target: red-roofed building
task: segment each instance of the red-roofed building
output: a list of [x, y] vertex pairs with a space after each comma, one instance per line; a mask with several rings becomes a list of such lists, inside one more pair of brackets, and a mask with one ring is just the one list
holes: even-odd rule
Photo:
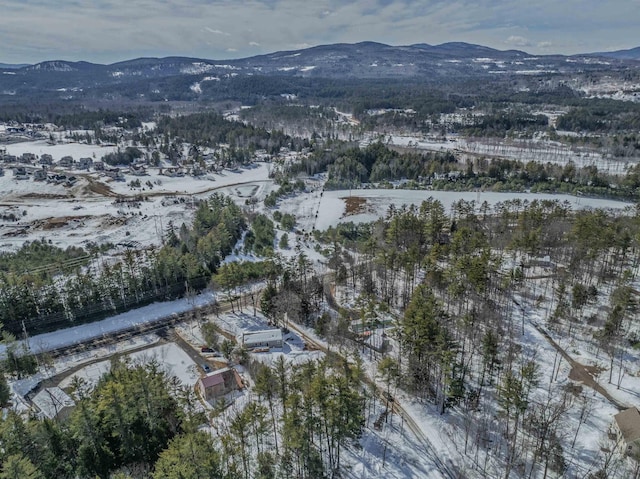
[[231, 392], [242, 388], [242, 381], [236, 370], [229, 368], [224, 368], [208, 374], [197, 381], [197, 388], [203, 398], [208, 401], [217, 399]]

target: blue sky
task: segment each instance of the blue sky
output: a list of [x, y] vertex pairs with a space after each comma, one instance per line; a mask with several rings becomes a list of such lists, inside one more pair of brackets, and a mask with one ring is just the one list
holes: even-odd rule
[[51, 59], [83, 60], [108, 63], [144, 56], [188, 56], [215, 59], [234, 58], [329, 43], [371, 40], [396, 45], [423, 43], [436, 44], [451, 41], [477, 43], [500, 49], [518, 48], [535, 54], [554, 53], [566, 54], [632, 48], [640, 45], [640, 0], [575, 0], [526, 2], [522, 0], [470, 1], [408, 0], [175, 0], [3, 0], [0, 18], [0, 63], [32, 63]]

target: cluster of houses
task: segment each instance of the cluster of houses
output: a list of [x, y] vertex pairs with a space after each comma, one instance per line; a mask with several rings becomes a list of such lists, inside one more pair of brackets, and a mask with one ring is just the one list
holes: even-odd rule
[[12, 122], [4, 126], [0, 131], [0, 141], [8, 142], [11, 141], [19, 141], [27, 139], [29, 140], [46, 138], [48, 129], [46, 125], [42, 124], [21, 124], [16, 122]]
[[[76, 176], [60, 173], [61, 168], [77, 171], [91, 171], [100, 172], [106, 176], [118, 181], [124, 181], [124, 173], [118, 168], [109, 168], [103, 161], [85, 157], [76, 160], [70, 155], [63, 156], [56, 162], [50, 154], [43, 154], [38, 157], [32, 153], [25, 153], [19, 156], [7, 154], [5, 149], [0, 149], [0, 162], [12, 169], [14, 178], [18, 180], [26, 180], [30, 179], [68, 186], [72, 186], [77, 180]], [[128, 170], [130, 174], [138, 176], [145, 175], [146, 171], [145, 166], [135, 165]], [[4, 176], [4, 168], [0, 165], [0, 176]]]
[[96, 171], [102, 171], [105, 167], [103, 161], [95, 161], [91, 158], [87, 157], [81, 158], [77, 161], [70, 155], [63, 156], [59, 161], [55, 162], [52, 155], [46, 153], [39, 156], [28, 152], [18, 156], [6, 153], [6, 149], [0, 149], [0, 161], [5, 164], [15, 164], [29, 166], [56, 167], [81, 170], [88, 170], [92, 168]]

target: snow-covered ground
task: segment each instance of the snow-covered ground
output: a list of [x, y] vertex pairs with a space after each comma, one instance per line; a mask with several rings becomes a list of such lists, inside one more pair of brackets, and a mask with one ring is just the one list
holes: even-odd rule
[[[30, 350], [36, 353], [45, 352], [97, 338], [123, 330], [158, 321], [169, 316], [191, 310], [195, 307], [208, 305], [216, 301], [216, 295], [210, 291], [206, 291], [194, 297], [156, 303], [108, 318], [104, 320], [42, 334], [28, 338], [26, 342]], [[4, 353], [6, 346], [0, 344], [0, 354]]]
[[[568, 201], [573, 209], [599, 208], [621, 210], [632, 207], [630, 203], [618, 201], [558, 194], [479, 192], [464, 192], [421, 190], [376, 189], [325, 191], [317, 206], [318, 215], [314, 222], [315, 229], [324, 230], [341, 222], [351, 221], [358, 223], [374, 221], [385, 215], [391, 205], [398, 207], [405, 205], [419, 205], [430, 197], [441, 202], [447, 212], [451, 212], [451, 207], [454, 202], [462, 200], [475, 202], [475, 207], [479, 208], [485, 200], [491, 207], [497, 203], [517, 199], [524, 201], [543, 200], [556, 200], [562, 202]], [[287, 208], [291, 211], [298, 211], [303, 221], [305, 212], [316, 207], [319, 198], [312, 197], [304, 200], [296, 199], [283, 201], [283, 208]], [[363, 212], [345, 216], [346, 200], [350, 197], [358, 197], [366, 199], [366, 203], [362, 206]]]
[[[98, 173], [77, 173], [79, 180], [73, 187], [16, 179], [8, 172], [0, 178], [0, 215], [14, 215], [17, 221], [3, 221], [0, 225], [0, 252], [18, 249], [24, 242], [45, 238], [58, 247], [83, 246], [88, 242], [107, 243], [137, 242], [142, 246], [159, 245], [170, 222], [177, 227], [192, 220], [195, 199], [205, 199], [217, 190], [229, 195], [242, 205], [251, 196], [260, 201], [271, 191], [272, 181], [268, 179], [269, 165], [260, 163], [248, 168], [228, 171], [202, 178], [188, 176], [171, 178], [159, 174], [159, 169], [149, 169], [149, 176], [135, 177], [141, 181], [141, 188], [133, 188], [126, 182], [111, 181]], [[105, 187], [114, 194], [130, 197], [143, 194], [146, 200], [133, 203], [116, 203], [114, 196], [104, 196], [91, 190], [90, 181], [98, 185], [98, 191]], [[153, 189], [146, 186], [147, 181], [153, 184]]]
[[[171, 376], [177, 377], [184, 386], [193, 386], [200, 376], [197, 364], [176, 344], [172, 343], [168, 343], [132, 353], [126, 356], [134, 364], [155, 361]], [[70, 386], [76, 377], [85, 381], [87, 385], [92, 387], [96, 385], [99, 379], [110, 370], [111, 362], [107, 360], [95, 363], [81, 369], [63, 380], [58, 386], [65, 388]]]
[[417, 150], [465, 152], [490, 158], [495, 157], [512, 159], [526, 163], [531, 161], [564, 165], [571, 161], [578, 167], [597, 166], [598, 170], [613, 174], [624, 174], [627, 166], [638, 162], [639, 158], [624, 160], [605, 158], [600, 151], [583, 147], [571, 147], [558, 142], [537, 139], [531, 140], [473, 139], [452, 135], [443, 140], [425, 138], [421, 136], [401, 135], [384, 136], [374, 135], [365, 139], [360, 143], [364, 146], [380, 139], [390, 145], [400, 146]]
[[117, 146], [104, 146], [92, 144], [90, 145], [81, 143], [65, 142], [52, 145], [43, 139], [37, 141], [33, 141], [13, 143], [3, 145], [7, 153], [11, 155], [20, 156], [25, 153], [32, 153], [40, 156], [43, 154], [50, 154], [54, 161], [58, 161], [65, 156], [72, 156], [76, 161], [80, 158], [88, 157], [94, 160], [99, 160], [105, 155], [117, 151]]

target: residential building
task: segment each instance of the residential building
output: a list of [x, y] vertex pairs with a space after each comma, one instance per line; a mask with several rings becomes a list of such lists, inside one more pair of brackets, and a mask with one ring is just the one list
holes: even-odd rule
[[636, 407], [632, 407], [619, 413], [614, 416], [617, 438], [622, 444], [624, 453], [635, 458], [640, 458], [640, 413]]
[[282, 348], [283, 344], [283, 335], [281, 329], [272, 329], [268, 330], [264, 330], [248, 332], [243, 334], [242, 342], [245, 347], [249, 349], [264, 348]]
[[44, 165], [53, 165], [53, 159], [52, 155], [46, 153], [41, 155], [39, 160], [39, 164]]
[[241, 378], [235, 370], [231, 368], [224, 368], [210, 373], [199, 379], [196, 386], [202, 397], [207, 401], [215, 400], [233, 391], [239, 390], [243, 387]]
[[40, 411], [42, 415], [50, 419], [54, 419], [65, 420], [69, 415], [75, 405], [73, 399], [69, 396], [59, 387], [53, 387], [44, 389], [34, 396], [32, 402]]
[[47, 172], [46, 168], [43, 167], [42, 169], [36, 170], [33, 173], [33, 180], [36, 181], [46, 181], [47, 179]]
[[15, 167], [13, 170], [14, 178], [18, 180], [23, 180], [28, 179], [28, 174], [25, 168], [26, 167]]
[[35, 154], [31, 153], [23, 153], [19, 159], [20, 163], [28, 164], [32, 164], [36, 162], [37, 158]]
[[64, 156], [59, 160], [58, 164], [60, 167], [71, 168], [74, 164], [74, 160], [72, 156]]
[[78, 159], [78, 163], [77, 168], [82, 170], [86, 170], [90, 169], [93, 165], [93, 161], [92, 158], [86, 157]]

